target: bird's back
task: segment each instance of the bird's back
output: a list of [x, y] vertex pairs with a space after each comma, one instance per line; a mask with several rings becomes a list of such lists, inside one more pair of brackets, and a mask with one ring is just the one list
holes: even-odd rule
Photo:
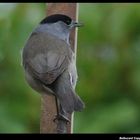
[[[70, 63], [70, 62], [72, 59], [73, 53], [70, 47], [65, 41], [61, 40], [54, 36], [47, 33], [37, 32], [36, 34], [36, 32], [32, 34], [28, 40], [23, 50], [23, 65], [26, 70], [26, 68], [27, 65], [31, 68], [33, 72], [35, 77], [37, 77], [42, 78], [46, 76], [46, 80], [48, 76], [44, 75], [48, 73], [54, 76], [54, 80], [67, 68]], [[50, 81], [53, 82], [53, 80]]]

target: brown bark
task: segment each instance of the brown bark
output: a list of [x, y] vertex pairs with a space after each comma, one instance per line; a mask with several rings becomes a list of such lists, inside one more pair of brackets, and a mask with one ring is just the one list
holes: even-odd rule
[[[56, 114], [56, 107], [55, 100], [54, 96], [44, 95], [42, 97], [41, 114], [40, 131], [42, 133], [56, 133], [56, 123], [53, 122], [53, 120]], [[63, 14], [67, 15], [73, 19], [74, 20], [76, 20], [78, 14], [77, 13], [78, 10], [77, 5], [76, 3], [51, 3], [47, 4], [47, 16], [54, 14]], [[76, 54], [77, 36], [76, 31], [74, 30], [73, 30], [70, 37], [70, 41], [72, 48], [72, 49]], [[73, 126], [73, 122], [72, 115], [73, 117], [72, 113], [70, 116], [71, 120], [71, 123], [67, 125], [67, 133], [72, 133]]]

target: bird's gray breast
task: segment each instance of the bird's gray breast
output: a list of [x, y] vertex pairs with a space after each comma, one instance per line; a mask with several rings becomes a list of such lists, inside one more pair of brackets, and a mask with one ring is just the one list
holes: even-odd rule
[[72, 87], [75, 89], [77, 81], [77, 77], [78, 78], [76, 64], [75, 56], [73, 53], [73, 57], [71, 62], [68, 68], [69, 76]]

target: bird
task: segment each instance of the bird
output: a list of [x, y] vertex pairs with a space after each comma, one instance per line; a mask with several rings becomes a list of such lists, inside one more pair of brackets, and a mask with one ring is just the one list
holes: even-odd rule
[[82, 111], [85, 105], [81, 98], [76, 94], [75, 90], [77, 79], [77, 72], [75, 55], [71, 47], [70, 38], [70, 34], [73, 28], [82, 26], [82, 24], [75, 21], [70, 17], [66, 15], [62, 14], [52, 14], [52, 15], [45, 17], [32, 32], [26, 42], [22, 52], [22, 63], [24, 70], [26, 80], [32, 89], [33, 89], [41, 94], [47, 94], [55, 96], [57, 107], [57, 114], [55, 119], [54, 117], [54, 121], [57, 119], [64, 120], [67, 122], [69, 122], [68, 114], [70, 114], [75, 111]]

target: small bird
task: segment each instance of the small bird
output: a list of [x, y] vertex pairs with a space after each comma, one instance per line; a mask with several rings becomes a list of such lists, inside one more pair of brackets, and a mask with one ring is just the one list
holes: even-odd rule
[[34, 30], [31, 34], [26, 44], [23, 49], [22, 56], [22, 61], [25, 73], [25, 77], [29, 85], [36, 91], [42, 94], [46, 93], [52, 95], [56, 96], [57, 108], [57, 115], [55, 119], [61, 119], [69, 122], [68, 115], [75, 111], [81, 111], [84, 107], [84, 103], [80, 98], [75, 92], [75, 88], [77, 80], [77, 75], [75, 55], [71, 48], [71, 45], [69, 41], [69, 38], [71, 30], [76, 27], [80, 27], [82, 24], [76, 22], [66, 15], [60, 14], [55, 14], [49, 16], [42, 20], [38, 26]]

